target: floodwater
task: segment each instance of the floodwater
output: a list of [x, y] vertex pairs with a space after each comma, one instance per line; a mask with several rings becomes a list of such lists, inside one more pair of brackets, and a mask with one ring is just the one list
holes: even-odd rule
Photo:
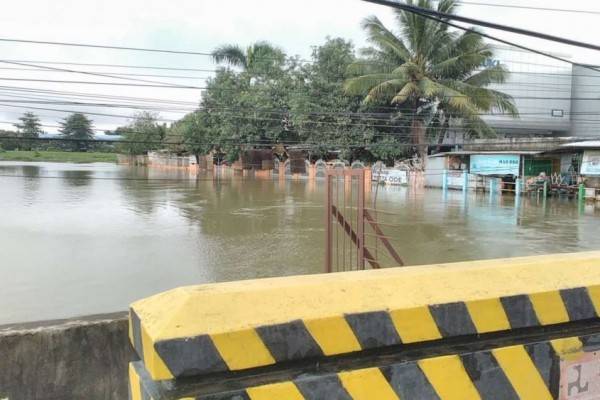
[[[216, 180], [210, 175], [191, 179], [184, 173], [102, 164], [73, 164], [0, 162], [0, 324], [61, 318], [125, 310], [131, 301], [183, 285], [285, 275], [320, 273], [324, 263], [324, 187], [322, 183], [229, 177]], [[385, 233], [394, 239], [393, 244], [408, 265], [600, 249], [600, 236], [597, 230], [600, 213], [592, 208], [581, 212], [573, 200], [551, 199], [545, 202], [525, 197], [516, 206], [513, 198], [428, 190], [417, 193], [406, 188], [379, 188], [377, 199], [379, 208], [395, 213], [384, 217], [391, 227]]]

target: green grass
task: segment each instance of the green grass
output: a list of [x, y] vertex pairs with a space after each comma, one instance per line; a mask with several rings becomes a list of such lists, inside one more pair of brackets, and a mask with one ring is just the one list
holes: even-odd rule
[[56, 162], [79, 163], [91, 163], [98, 162], [117, 163], [117, 155], [113, 153], [87, 152], [46, 151], [0, 151], [0, 161], [24, 161], [33, 162], [37, 161], [42, 162]]

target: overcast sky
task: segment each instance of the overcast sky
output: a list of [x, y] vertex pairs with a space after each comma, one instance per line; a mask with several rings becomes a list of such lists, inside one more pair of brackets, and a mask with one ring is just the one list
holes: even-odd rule
[[[290, 55], [309, 57], [312, 46], [322, 43], [327, 36], [348, 38], [359, 48], [365, 45], [365, 37], [360, 28], [360, 20], [374, 13], [393, 27], [394, 23], [390, 9], [356, 0], [307, 0], [297, 1], [275, 0], [246, 1], [184, 0], [87, 0], [83, 1], [59, 0], [20, 0], [7, 2], [0, 16], [0, 38], [11, 38], [89, 43], [122, 46], [159, 48], [207, 52], [223, 43], [236, 43], [244, 46], [259, 40], [267, 40], [281, 47]], [[1, 59], [97, 63], [214, 69], [210, 59], [202, 56], [165, 54], [0, 42]], [[600, 15], [549, 12], [518, 9], [464, 5], [459, 12], [463, 15], [594, 43], [600, 44]], [[199, 90], [168, 89], [45, 83], [0, 80], [0, 85], [112, 95], [168, 99], [197, 102], [200, 96]], [[574, 61], [600, 64], [600, 52], [584, 50], [505, 33], [487, 30], [492, 34], [540, 49], [570, 55]], [[470, 0], [489, 3], [592, 10], [600, 11], [600, 3], [590, 0], [572, 0], [568, 2], [553, 0]], [[105, 78], [52, 72], [31, 72], [0, 69], [0, 77], [12, 78], [59, 79], [65, 80], [120, 81]], [[163, 74], [194, 76], [199, 78], [191, 79], [144, 78], [175, 83], [201, 86], [208, 73], [163, 71]], [[36, 107], [91, 111], [101, 113], [129, 115], [132, 110], [62, 106], [35, 105]], [[102, 72], [161, 74], [161, 71], [64, 66], [54, 65], [58, 67]], [[98, 128], [107, 129], [126, 123], [126, 118], [91, 116]], [[0, 121], [15, 121], [24, 109], [0, 105]], [[44, 125], [54, 125], [66, 114], [50, 111], [32, 110], [41, 115]], [[162, 113], [164, 119], [176, 119], [184, 114]], [[0, 99], [14, 99], [13, 94], [0, 90]], [[55, 128], [47, 127], [46, 131], [53, 132]], [[11, 126], [3, 122], [0, 127]], [[12, 67], [1, 63], [0, 67]]]

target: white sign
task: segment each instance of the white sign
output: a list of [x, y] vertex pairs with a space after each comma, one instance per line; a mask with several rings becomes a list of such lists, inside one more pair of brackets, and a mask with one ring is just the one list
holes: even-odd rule
[[470, 174], [487, 175], [498, 175], [496, 176], [510, 175], [519, 176], [520, 166], [520, 155], [489, 154], [491, 155], [470, 155]]
[[595, 400], [600, 398], [600, 358], [597, 352], [582, 353], [578, 358], [561, 360], [560, 383], [560, 400]]
[[458, 172], [449, 171], [447, 175], [447, 182], [448, 186], [453, 187], [462, 187], [464, 183], [464, 175], [462, 171]]
[[585, 151], [583, 157], [581, 169], [581, 175], [600, 175], [600, 151]]
[[403, 170], [393, 169], [382, 169], [381, 171], [377, 170], [374, 170], [372, 176], [372, 181], [377, 182], [383, 183], [391, 185], [408, 185], [408, 175], [407, 171]]

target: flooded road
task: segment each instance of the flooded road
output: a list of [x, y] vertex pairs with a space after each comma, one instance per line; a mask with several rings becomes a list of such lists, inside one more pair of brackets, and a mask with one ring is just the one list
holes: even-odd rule
[[[71, 164], [0, 162], [0, 276], [2, 299], [0, 303], [0, 324], [59, 318], [124, 310], [133, 300], [182, 285], [284, 275], [318, 273], [323, 270], [324, 248], [324, 184], [231, 177], [215, 180], [209, 175], [190, 180], [186, 174], [104, 164]], [[378, 206], [397, 215], [386, 215], [386, 222], [399, 226], [386, 233], [395, 238], [395, 247], [408, 265], [600, 249], [599, 213], [590, 208], [581, 215], [574, 201], [553, 199], [546, 202], [525, 198], [516, 207], [514, 198], [489, 196], [432, 190], [416, 193], [404, 188], [379, 188]]]

